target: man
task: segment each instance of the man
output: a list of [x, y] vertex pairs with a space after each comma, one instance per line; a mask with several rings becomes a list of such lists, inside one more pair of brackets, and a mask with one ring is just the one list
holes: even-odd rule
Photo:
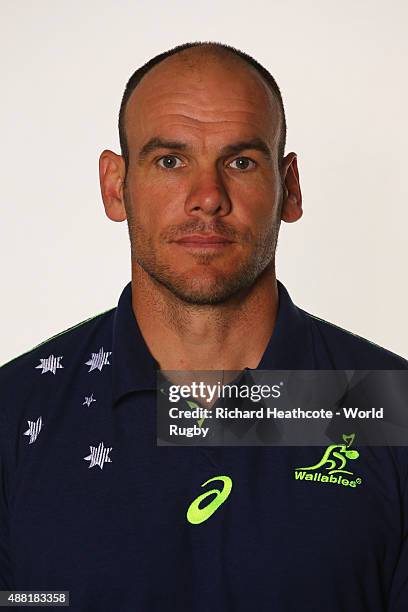
[[132, 277], [116, 307], [52, 338], [3, 367], [0, 442], [3, 482], [0, 492], [0, 586], [4, 589], [69, 591], [72, 610], [193, 610], [366, 611], [406, 610], [408, 605], [407, 490], [407, 453], [405, 447], [348, 449], [355, 441], [347, 436], [336, 445], [344, 464], [353, 458], [353, 477], [312, 480], [293, 477], [297, 466], [316, 467], [325, 449], [317, 447], [161, 447], [156, 445], [156, 370], [198, 370], [407, 369], [406, 360], [298, 309], [275, 276], [275, 252], [280, 221], [295, 222], [303, 213], [296, 154], [285, 154], [285, 117], [279, 89], [270, 74], [249, 56], [219, 43], [191, 43], [157, 56], [131, 77], [124, 94], [119, 121], [122, 156], [106, 150], [100, 156], [100, 182], [106, 214], [114, 221], [128, 220], [131, 249]]

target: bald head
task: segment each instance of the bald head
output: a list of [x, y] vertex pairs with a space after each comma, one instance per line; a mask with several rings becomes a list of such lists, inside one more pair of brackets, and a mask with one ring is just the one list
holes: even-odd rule
[[280, 91], [272, 75], [254, 59], [245, 53], [230, 46], [219, 43], [188, 43], [176, 47], [153, 58], [134, 73], [128, 82], [123, 96], [119, 116], [119, 132], [122, 155], [127, 169], [129, 162], [129, 122], [134, 130], [138, 109], [142, 101], [154, 102], [154, 95], [161, 90], [162, 95], [173, 92], [178, 85], [185, 93], [187, 102], [191, 87], [195, 88], [196, 95], [201, 90], [200, 102], [208, 107], [209, 113], [223, 98], [226, 102], [234, 96], [252, 97], [255, 108], [258, 104], [258, 112], [269, 113], [271, 117], [271, 138], [276, 144], [278, 164], [283, 160], [286, 137], [286, 125], [284, 109]]

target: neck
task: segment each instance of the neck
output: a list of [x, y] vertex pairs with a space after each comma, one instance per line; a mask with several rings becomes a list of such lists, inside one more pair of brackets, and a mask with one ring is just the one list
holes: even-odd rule
[[266, 269], [249, 290], [243, 295], [237, 296], [221, 304], [201, 306], [188, 304], [176, 297], [166, 288], [155, 282], [140, 266], [136, 265], [132, 267], [132, 307], [141, 332], [149, 350], [162, 370], [239, 370], [258, 367], [275, 325], [278, 305], [278, 293], [274, 265]]

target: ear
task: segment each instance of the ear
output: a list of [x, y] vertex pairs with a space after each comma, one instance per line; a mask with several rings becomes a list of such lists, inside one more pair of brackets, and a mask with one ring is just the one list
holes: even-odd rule
[[126, 213], [123, 195], [123, 186], [125, 178], [125, 163], [123, 157], [109, 150], [104, 150], [101, 154], [99, 160], [99, 173], [101, 192], [106, 214], [108, 218], [114, 221], [124, 221], [126, 218]]
[[303, 215], [302, 205], [302, 198], [299, 181], [299, 176], [297, 164], [297, 158], [296, 154], [292, 152], [285, 156], [282, 163], [283, 200], [281, 216], [282, 220], [289, 223], [296, 221]]

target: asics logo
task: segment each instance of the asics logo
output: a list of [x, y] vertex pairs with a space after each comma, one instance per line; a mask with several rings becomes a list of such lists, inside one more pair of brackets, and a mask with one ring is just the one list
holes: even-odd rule
[[[221, 490], [217, 489], [212, 489], [202, 494], [192, 501], [187, 511], [187, 520], [192, 524], [199, 524], [207, 520], [218, 508], [222, 504], [227, 500], [232, 488], [232, 480], [227, 476], [215, 476], [204, 482], [201, 486], [205, 486], [209, 483], [218, 480], [223, 482], [223, 487]], [[203, 507], [200, 507], [201, 502], [210, 496], [215, 494], [215, 496], [210, 503]]]

